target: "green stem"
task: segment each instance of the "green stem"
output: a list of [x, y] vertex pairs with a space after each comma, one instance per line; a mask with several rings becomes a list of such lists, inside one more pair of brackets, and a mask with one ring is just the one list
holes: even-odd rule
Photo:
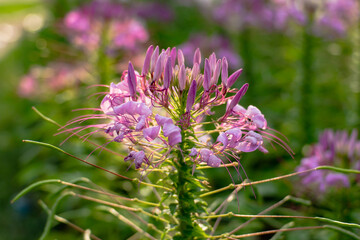
[[313, 141], [314, 132], [313, 117], [313, 108], [312, 104], [313, 100], [313, 87], [314, 75], [313, 68], [314, 58], [313, 54], [314, 46], [314, 38], [311, 34], [311, 29], [312, 23], [311, 17], [307, 24], [304, 28], [303, 33], [302, 58], [302, 80], [300, 88], [300, 118], [301, 123], [300, 124], [303, 134], [302, 144], [308, 143]]
[[[178, 213], [177, 211], [179, 223], [178, 229], [180, 233], [182, 239], [193, 239], [192, 234], [193, 236], [194, 225], [192, 217], [192, 206], [195, 205], [194, 197], [188, 190], [188, 178], [190, 174], [190, 169], [187, 165], [181, 151], [178, 151], [178, 161], [176, 164], [178, 174], [177, 179], [178, 181], [176, 186], [178, 199]], [[182, 149], [184, 148], [183, 143], [180, 143], [180, 148]]]

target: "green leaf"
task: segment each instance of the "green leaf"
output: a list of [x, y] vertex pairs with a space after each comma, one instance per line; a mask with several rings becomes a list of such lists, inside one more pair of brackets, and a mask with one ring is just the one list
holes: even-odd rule
[[171, 203], [169, 206], [169, 207], [171, 214], [175, 215], [174, 214], [176, 211], [176, 207], [177, 209], [178, 204], [174, 203]]

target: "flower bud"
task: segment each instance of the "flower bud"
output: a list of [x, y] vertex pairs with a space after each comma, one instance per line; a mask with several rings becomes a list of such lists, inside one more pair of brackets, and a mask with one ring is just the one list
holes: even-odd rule
[[203, 86], [205, 91], [208, 91], [210, 87], [211, 73], [210, 69], [210, 65], [208, 59], [205, 59], [204, 76]]
[[187, 100], [186, 108], [186, 112], [190, 112], [193, 105], [195, 101], [197, 88], [197, 85], [195, 80], [193, 80], [189, 89]]
[[227, 81], [227, 88], [230, 88], [236, 81], [241, 74], [242, 73], [242, 69], [239, 69], [230, 76]]
[[127, 76], [128, 84], [129, 88], [130, 96], [134, 98], [136, 94], [136, 90], [137, 80], [135, 73], [134, 68], [131, 62], [129, 62], [128, 69], [128, 78]]
[[186, 83], [186, 77], [185, 66], [183, 65], [181, 65], [179, 71], [178, 75], [179, 85], [180, 91], [183, 91], [185, 89]]
[[170, 85], [172, 77], [172, 62], [171, 57], [168, 57], [165, 67], [164, 74], [164, 88], [167, 89], [171, 86]]
[[144, 76], [148, 73], [150, 65], [150, 61], [151, 61], [152, 54], [154, 50], [153, 46], [151, 45], [148, 49], [146, 53], [146, 54], [143, 66], [141, 75]]

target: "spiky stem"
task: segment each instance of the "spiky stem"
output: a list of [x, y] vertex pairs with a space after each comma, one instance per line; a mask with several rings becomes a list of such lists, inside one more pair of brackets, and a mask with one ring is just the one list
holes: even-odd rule
[[194, 239], [191, 237], [194, 227], [191, 211], [192, 212], [194, 203], [194, 196], [188, 190], [189, 181], [188, 177], [191, 176], [190, 169], [185, 162], [181, 152], [179, 151], [178, 155], [177, 172], [178, 176], [177, 177], [178, 182], [176, 187], [178, 199], [178, 210], [177, 214], [178, 214], [179, 225], [178, 229], [181, 235], [181, 239]]

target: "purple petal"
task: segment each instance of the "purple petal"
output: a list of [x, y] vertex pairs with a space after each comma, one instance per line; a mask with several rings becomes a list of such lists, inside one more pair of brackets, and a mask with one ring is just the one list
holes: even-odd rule
[[118, 106], [114, 107], [114, 111], [115, 113], [120, 115], [125, 114], [133, 115], [137, 114], [140, 115], [149, 116], [153, 113], [152, 112], [144, 103], [129, 101], [125, 103]]
[[242, 131], [238, 128], [232, 128], [234, 129], [227, 130], [225, 133], [229, 135], [231, 135], [230, 144], [229, 142], [229, 147], [232, 148], [236, 147], [237, 144], [240, 139], [241, 139], [242, 135]]
[[192, 148], [190, 151], [189, 156], [196, 156], [198, 153], [196, 148]]
[[138, 122], [135, 128], [136, 131], [143, 129], [145, 126], [146, 121], [146, 117], [142, 115], [138, 118]]
[[103, 99], [100, 105], [101, 110], [106, 114], [112, 114], [113, 112], [113, 110], [111, 100], [109, 96], [110, 95], [106, 95]]
[[167, 137], [171, 134], [175, 132], [179, 132], [180, 134], [181, 130], [178, 126], [177, 126], [171, 123], [165, 123], [163, 126], [163, 133], [165, 137]]
[[128, 154], [129, 155], [125, 157], [124, 160], [125, 162], [130, 160], [134, 160], [135, 158], [136, 151], [132, 151]]
[[169, 145], [172, 146], [173, 146], [181, 142], [182, 141], [182, 137], [180, 132], [178, 131], [171, 133], [168, 138]]
[[136, 169], [140, 168], [144, 160], [145, 156], [145, 155], [144, 151], [138, 151], [140, 152], [136, 152], [134, 155], [134, 157], [135, 169]]
[[158, 114], [156, 114], [155, 119], [158, 124], [158, 125], [163, 126], [165, 124], [173, 124], [173, 120], [170, 118], [162, 116]]
[[203, 149], [200, 149], [200, 155], [203, 162], [208, 162], [208, 160], [213, 153], [211, 150], [205, 148], [201, 148]]
[[210, 156], [207, 162], [207, 165], [213, 167], [219, 167], [221, 165], [222, 161], [221, 159], [214, 155], [210, 155]]
[[221, 142], [223, 145], [223, 149], [225, 149], [227, 147], [228, 143], [228, 139], [227, 135], [223, 132], [221, 132], [218, 137], [216, 141], [219, 142]]
[[152, 127], [146, 128], [141, 131], [143, 131], [143, 135], [146, 140], [150, 142], [151, 141], [158, 137], [160, 130], [160, 126], [156, 126]]
[[259, 148], [258, 147], [262, 145], [263, 141], [261, 135], [252, 131], [249, 131], [242, 141], [236, 146], [236, 150], [237, 149], [243, 152], [250, 152], [254, 151]]

